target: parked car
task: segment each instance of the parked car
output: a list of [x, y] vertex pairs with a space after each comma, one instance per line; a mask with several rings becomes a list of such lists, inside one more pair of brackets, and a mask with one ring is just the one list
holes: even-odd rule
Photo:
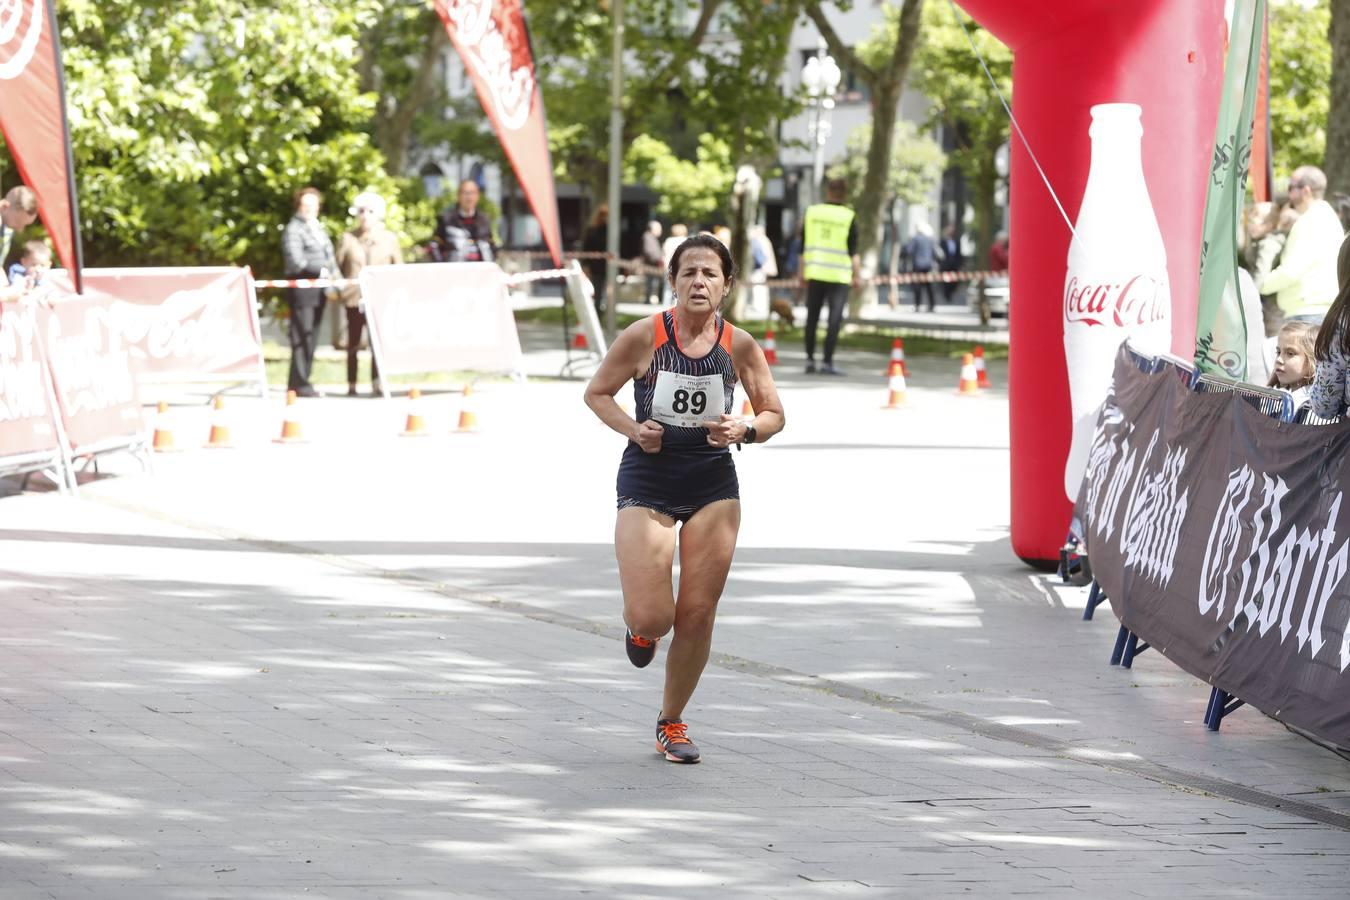
[[982, 323], [987, 324], [992, 317], [1007, 317], [1009, 313], [1009, 280], [1005, 277], [983, 279], [976, 283], [976, 290], [969, 293], [972, 310], [979, 314]]

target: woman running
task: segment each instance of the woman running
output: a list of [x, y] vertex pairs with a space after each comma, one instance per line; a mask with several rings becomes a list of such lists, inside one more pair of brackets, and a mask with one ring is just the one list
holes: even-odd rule
[[[730, 446], [763, 442], [782, 430], [785, 418], [765, 356], [753, 337], [728, 323], [717, 313], [733, 282], [734, 266], [729, 250], [712, 235], [698, 235], [683, 242], [675, 251], [667, 272], [675, 294], [676, 307], [632, 324], [617, 338], [585, 391], [586, 404], [610, 428], [629, 439], [619, 467], [615, 547], [624, 599], [625, 643], [629, 660], [641, 669], [655, 657], [658, 641], [674, 630], [667, 656], [664, 692], [656, 727], [657, 749], [671, 762], [696, 763], [700, 757], [681, 717], [707, 662], [716, 610], [733, 557], [740, 520], [739, 487]], [[756, 414], [750, 422], [730, 415], [737, 381], [742, 382]], [[631, 378], [635, 392], [636, 420], [621, 409], [614, 397]], [[677, 523], [681, 566], [677, 598], [671, 586]]]

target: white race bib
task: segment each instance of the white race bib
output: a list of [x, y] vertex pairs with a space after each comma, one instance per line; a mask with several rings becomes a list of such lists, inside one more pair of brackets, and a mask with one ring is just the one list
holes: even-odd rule
[[717, 373], [698, 376], [661, 371], [657, 375], [652, 402], [652, 418], [666, 425], [682, 427], [702, 427], [707, 419], [719, 419], [726, 409], [723, 376]]

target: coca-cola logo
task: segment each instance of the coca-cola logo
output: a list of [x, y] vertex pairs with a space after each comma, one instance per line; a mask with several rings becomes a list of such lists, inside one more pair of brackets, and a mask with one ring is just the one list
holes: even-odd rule
[[465, 59], [474, 72], [481, 87], [485, 87], [496, 110], [499, 127], [514, 130], [520, 128], [528, 118], [531, 109], [535, 85], [530, 55], [523, 28], [516, 27], [516, 21], [520, 15], [519, 4], [504, 0], [498, 13], [494, 15], [495, 0], [446, 0], [446, 15]]
[[15, 78], [22, 73], [33, 56], [40, 39], [45, 11], [45, 7], [41, 0], [0, 0], [0, 80], [7, 80]]
[[1071, 276], [1065, 287], [1064, 312], [1066, 323], [1082, 323], [1090, 326], [1135, 327], [1168, 320], [1170, 316], [1170, 294], [1163, 281], [1150, 275], [1141, 273], [1118, 281], [1104, 282], [1092, 281]]

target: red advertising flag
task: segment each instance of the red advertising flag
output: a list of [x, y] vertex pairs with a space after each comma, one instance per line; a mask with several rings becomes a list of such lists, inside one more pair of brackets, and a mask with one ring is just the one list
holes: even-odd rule
[[537, 219], [555, 265], [561, 265], [561, 238], [542, 94], [536, 78], [532, 50], [520, 0], [435, 0], [435, 7], [474, 84], [483, 107], [495, 129]]
[[23, 180], [39, 197], [40, 215], [62, 264], [73, 273], [77, 289], [82, 288], [78, 214], [65, 105], [64, 81], [55, 12], [51, 0], [0, 0], [0, 126]]
[[1254, 200], [1258, 202], [1271, 201], [1273, 194], [1273, 151], [1269, 110], [1269, 21], [1268, 12], [1263, 31], [1259, 69], [1259, 79], [1253, 125], [1249, 170]]

